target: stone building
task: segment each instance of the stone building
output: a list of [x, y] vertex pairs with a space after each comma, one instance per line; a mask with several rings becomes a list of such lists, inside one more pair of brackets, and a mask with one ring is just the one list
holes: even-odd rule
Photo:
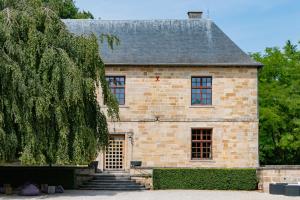
[[[77, 34], [112, 34], [120, 38], [120, 45], [111, 50], [105, 42], [101, 46], [101, 55], [106, 65], [106, 75], [112, 91], [116, 95], [120, 105], [120, 122], [108, 122], [111, 135], [111, 142], [106, 152], [101, 152], [97, 159], [100, 163], [100, 169], [109, 170], [122, 170], [129, 171], [132, 161], [142, 161], [142, 168], [165, 167], [242, 167], [253, 168], [258, 167], [258, 117], [257, 72], [261, 64], [254, 61], [246, 54], [231, 40], [220, 29], [213, 21], [201, 17], [202, 12], [189, 12], [189, 19], [183, 20], [64, 20], [69, 30]], [[105, 109], [100, 92], [98, 98], [101, 107]]]

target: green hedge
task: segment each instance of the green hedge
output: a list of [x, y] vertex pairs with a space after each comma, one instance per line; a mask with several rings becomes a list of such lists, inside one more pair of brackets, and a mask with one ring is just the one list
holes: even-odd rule
[[212, 190], [253, 190], [257, 189], [257, 178], [255, 169], [208, 169], [199, 168], [195, 169], [153, 169], [153, 185], [154, 189], [189, 189]]

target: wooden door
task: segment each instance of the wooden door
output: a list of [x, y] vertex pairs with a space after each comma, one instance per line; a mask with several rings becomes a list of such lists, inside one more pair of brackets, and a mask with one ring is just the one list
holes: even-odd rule
[[124, 148], [125, 143], [125, 139], [124, 135], [117, 135], [115, 136], [111, 136], [110, 139], [108, 147], [106, 148], [105, 157], [105, 164], [104, 169], [107, 170], [123, 170], [124, 168], [124, 152], [125, 146]]

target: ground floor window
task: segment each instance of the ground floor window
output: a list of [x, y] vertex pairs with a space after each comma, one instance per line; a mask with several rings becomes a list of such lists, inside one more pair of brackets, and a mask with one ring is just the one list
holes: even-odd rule
[[212, 129], [206, 129], [198, 128], [196, 129], [192, 129], [192, 135], [191, 156], [192, 160], [208, 159], [212, 159]]

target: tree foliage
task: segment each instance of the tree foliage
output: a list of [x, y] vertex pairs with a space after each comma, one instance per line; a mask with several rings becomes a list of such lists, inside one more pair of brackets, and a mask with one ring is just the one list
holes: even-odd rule
[[288, 41], [283, 49], [275, 48], [267, 48], [263, 55], [257, 53], [252, 55], [254, 59], [264, 64], [264, 67], [259, 72], [259, 94], [260, 116], [260, 159], [262, 164], [300, 164], [300, 52], [297, 46]]
[[[0, 0], [0, 127], [0, 161], [9, 161], [13, 159], [20, 159], [23, 164], [86, 164], [94, 158], [100, 148], [108, 143], [108, 133], [106, 119], [96, 100], [96, 90], [100, 81], [103, 95], [108, 108], [108, 115], [113, 118], [118, 118], [118, 107], [115, 97], [111, 94], [105, 79], [104, 65], [99, 55], [98, 39], [95, 35], [85, 36], [76, 36], [68, 32], [56, 11], [40, 0]], [[112, 45], [113, 40], [110, 39]]]
[[72, 0], [43, 0], [44, 4], [48, 7], [57, 12], [58, 15], [63, 19], [69, 19], [67, 18], [74, 19], [94, 19], [93, 15], [88, 11], [79, 11], [79, 10], [75, 5], [74, 1]]
[[[37, 3], [46, 7], [47, 7], [57, 14], [60, 18], [65, 19], [94, 19], [94, 16], [88, 11], [79, 11], [79, 10], [76, 6], [74, 1], [72, 0], [42, 0], [40, 1], [36, 1], [36, 3]], [[20, 0], [1, 0], [0, 3], [0, 10], [3, 10], [7, 4], [8, 5], [15, 6], [20, 3]]]

